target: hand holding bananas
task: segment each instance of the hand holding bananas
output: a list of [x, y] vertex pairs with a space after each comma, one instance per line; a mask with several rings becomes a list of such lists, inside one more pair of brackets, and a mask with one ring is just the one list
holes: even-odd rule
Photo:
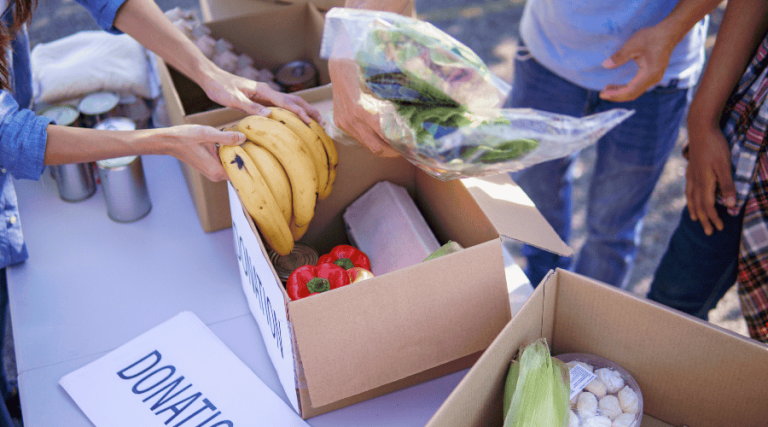
[[48, 165], [84, 162], [130, 155], [157, 154], [171, 155], [197, 169], [210, 179], [217, 182], [228, 178], [217, 156], [215, 145], [226, 146], [241, 144], [244, 140], [244, 135], [239, 132], [221, 132], [213, 127], [196, 125], [186, 125], [163, 128], [128, 131], [117, 131], [51, 125], [47, 126], [48, 138], [44, 162]]
[[319, 124], [312, 119], [307, 125], [295, 114], [285, 109], [272, 107], [269, 118], [255, 115], [244, 118], [237, 125], [237, 130], [245, 134], [247, 141], [241, 145], [220, 147], [219, 152], [220, 161], [246, 210], [253, 219], [266, 244], [280, 255], [287, 255], [292, 251], [294, 242], [300, 239], [307, 230], [315, 211], [316, 203], [329, 195], [335, 181], [338, 158], [334, 143], [327, 135]]

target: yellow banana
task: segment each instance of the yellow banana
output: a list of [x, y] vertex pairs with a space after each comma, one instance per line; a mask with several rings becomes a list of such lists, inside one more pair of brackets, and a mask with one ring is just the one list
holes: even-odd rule
[[329, 177], [328, 182], [324, 190], [321, 191], [319, 196], [321, 200], [325, 198], [330, 194], [336, 177], [338, 160], [338, 155], [334, 142], [317, 122], [313, 121], [310, 124], [310, 128], [319, 136], [321, 141], [323, 144], [328, 160]]
[[322, 194], [327, 186], [329, 177], [329, 166], [328, 157], [320, 137], [296, 114], [288, 110], [277, 107], [269, 107], [272, 113], [268, 118], [281, 122], [291, 129], [302, 141], [306, 146], [311, 154], [314, 163], [316, 168], [318, 183], [318, 193], [322, 199]]
[[318, 196], [317, 189], [317, 178], [314, 164], [307, 149], [296, 134], [280, 122], [256, 115], [243, 118], [238, 124], [238, 130], [246, 135], [247, 139], [271, 152], [282, 165], [290, 182], [292, 193], [293, 217], [297, 226], [301, 227], [307, 225], [313, 218]]
[[286, 221], [290, 222], [292, 218], [292, 196], [290, 183], [284, 169], [277, 159], [266, 149], [250, 141], [247, 141], [241, 146], [255, 164], [275, 198], [280, 209]]
[[289, 224], [289, 228], [293, 237], [294, 241], [298, 241], [306, 232], [308, 228], [309, 224], [305, 225], [301, 227], [296, 226], [295, 222], [290, 222]]
[[220, 146], [219, 151], [219, 157], [228, 175], [230, 181], [237, 192], [248, 213], [252, 216], [267, 245], [280, 255], [289, 255], [293, 249], [294, 241], [288, 223], [284, 218], [273, 195], [255, 164], [241, 146]]

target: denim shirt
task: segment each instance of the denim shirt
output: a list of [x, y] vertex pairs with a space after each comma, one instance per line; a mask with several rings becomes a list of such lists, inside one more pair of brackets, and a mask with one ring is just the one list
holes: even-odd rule
[[[8, 60], [12, 93], [6, 90], [0, 91], [0, 268], [23, 261], [29, 256], [24, 242], [19, 215], [16, 195], [12, 178], [38, 180], [45, 169], [44, 159], [47, 137], [47, 126], [52, 122], [48, 118], [36, 116], [30, 108], [32, 99], [32, 76], [29, 57], [29, 42], [25, 24], [15, 36], [8, 51], [4, 53]], [[87, 9], [95, 19], [100, 28], [115, 34], [121, 33], [112, 25], [118, 10], [125, 0], [75, 0]], [[13, 5], [4, 8], [1, 18], [7, 29], [11, 24], [13, 19]]]

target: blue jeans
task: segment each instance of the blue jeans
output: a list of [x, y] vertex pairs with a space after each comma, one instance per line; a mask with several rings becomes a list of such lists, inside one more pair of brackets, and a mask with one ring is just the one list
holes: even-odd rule
[[671, 238], [667, 249], [658, 266], [648, 294], [647, 298], [708, 321], [708, 313], [735, 283], [737, 276], [737, 265], [743, 218], [743, 208], [739, 216], [730, 216], [722, 205], [715, 205], [724, 226], [723, 230], [714, 232], [710, 237], [705, 234], [700, 223], [691, 220], [687, 208], [683, 210], [680, 222]]
[[[596, 160], [588, 191], [586, 205], [586, 241], [572, 263], [570, 259], [527, 245], [523, 247], [523, 254], [527, 259], [526, 273], [533, 284], [537, 285], [548, 271], [557, 267], [571, 270], [615, 286], [624, 287], [637, 250], [642, 223], [650, 197], [666, 162], [675, 144], [688, 102], [689, 89], [677, 87], [676, 82], [649, 91], [632, 102], [617, 103], [600, 100], [598, 91], [585, 89], [556, 76], [527, 55], [529, 59], [516, 58], [512, 93], [507, 103], [507, 107], [525, 107], [578, 117], [618, 108], [634, 109], [634, 114], [596, 142]], [[571, 230], [574, 155], [536, 165], [511, 175], [530, 197], [538, 209], [565, 242], [569, 242]]]
[[7, 378], [4, 367], [2, 363], [3, 355], [3, 349], [5, 334], [6, 319], [8, 306], [8, 295], [6, 273], [6, 268], [0, 268], [0, 398], [3, 398], [0, 402], [0, 427], [15, 427], [16, 424], [13, 422], [6, 406], [5, 400], [10, 396], [12, 388]]

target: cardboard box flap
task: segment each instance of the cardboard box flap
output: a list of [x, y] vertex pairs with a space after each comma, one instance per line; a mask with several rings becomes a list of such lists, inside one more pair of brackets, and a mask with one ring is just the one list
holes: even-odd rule
[[503, 389], [510, 363], [515, 358], [519, 348], [543, 336], [550, 342], [552, 322], [541, 315], [554, 309], [555, 286], [547, 286], [545, 295], [544, 289], [540, 289], [531, 296], [500, 333], [496, 340], [491, 344], [430, 420], [427, 427], [444, 426], [485, 427], [502, 425], [503, 393], [498, 392]]
[[561, 239], [524, 192], [507, 174], [503, 173], [487, 177], [461, 179], [462, 182], [494, 226], [499, 234], [540, 248], [564, 256], [573, 256], [573, 250]]
[[[619, 362], [637, 380], [642, 392], [645, 412], [671, 425], [710, 426], [738, 425], [743, 426], [765, 426], [768, 419], [768, 381], [768, 365], [765, 361], [768, 354], [768, 348], [753, 340], [736, 335], [704, 321], [641, 298], [611, 286], [565, 271], [558, 270], [558, 291], [553, 343], [553, 354], [576, 351], [591, 353]], [[637, 330], [637, 324], [643, 325], [642, 333], [627, 334], [629, 330]], [[728, 402], [724, 412], [724, 402]]]
[[[499, 240], [479, 245], [471, 256], [460, 252], [432, 260], [428, 268], [420, 264], [289, 304], [289, 309], [313, 407], [319, 407], [378, 387], [485, 349], [511, 317], [504, 279], [503, 262]], [[462, 271], [462, 277], [456, 277], [456, 271]], [[444, 283], [453, 283], [449, 289]]]

